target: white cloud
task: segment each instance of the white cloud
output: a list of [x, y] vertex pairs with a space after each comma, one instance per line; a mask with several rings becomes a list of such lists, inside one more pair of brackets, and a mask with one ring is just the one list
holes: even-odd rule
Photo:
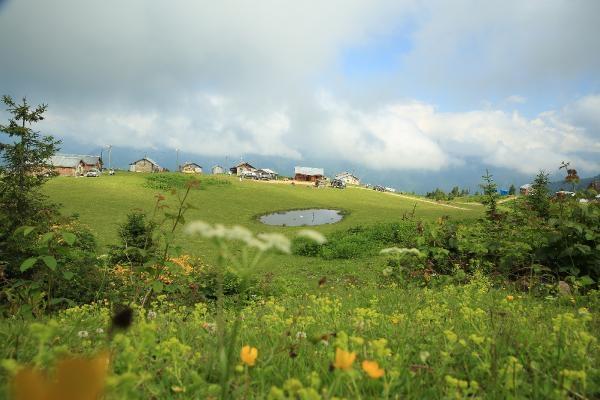
[[[479, 163], [506, 168], [529, 174], [535, 173], [540, 169], [554, 170], [562, 160], [571, 160], [582, 169], [593, 171], [599, 169], [600, 140], [584, 128], [575, 126], [566, 121], [564, 111], [543, 113], [529, 120], [517, 112], [509, 113], [499, 110], [478, 110], [466, 112], [438, 112], [434, 106], [414, 101], [391, 104], [372, 111], [359, 110], [335, 100], [330, 96], [321, 96], [320, 101], [329, 118], [321, 128], [321, 136], [328, 138], [326, 150], [335, 157], [357, 162], [374, 169], [387, 169], [404, 170], [417, 169], [434, 171], [475, 160]], [[595, 112], [590, 115], [599, 115], [600, 107], [599, 103]], [[587, 157], [580, 156], [580, 152], [592, 153]]]
[[108, 143], [137, 148], [177, 148], [200, 155], [219, 156], [259, 155], [301, 159], [307, 156], [343, 160], [377, 170], [424, 170], [435, 171], [472, 162], [510, 169], [531, 175], [541, 169], [553, 170], [564, 160], [570, 160], [582, 170], [593, 171], [600, 169], [600, 143], [597, 132], [590, 131], [588, 126], [574, 124], [573, 120], [586, 121], [600, 115], [600, 96], [585, 97], [559, 110], [545, 112], [529, 119], [515, 111], [511, 113], [500, 110], [486, 109], [463, 112], [439, 112], [434, 105], [416, 101], [395, 102], [369, 109], [351, 105], [326, 92], [320, 92], [315, 96], [314, 123], [308, 125], [297, 119], [284, 107], [257, 113], [247, 113], [236, 100], [220, 95], [199, 96], [187, 102], [187, 107], [174, 114], [157, 113], [133, 114], [97, 113], [75, 120], [51, 111], [45, 123], [50, 132], [59, 131], [74, 138], [83, 135], [99, 145]]

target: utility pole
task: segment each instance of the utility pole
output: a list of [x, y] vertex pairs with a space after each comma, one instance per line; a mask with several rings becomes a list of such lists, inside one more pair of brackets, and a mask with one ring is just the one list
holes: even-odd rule
[[111, 155], [112, 145], [108, 145], [108, 165], [110, 171], [111, 168]]
[[177, 147], [176, 152], [176, 163], [177, 171], [180, 171], [179, 158], [179, 150]]

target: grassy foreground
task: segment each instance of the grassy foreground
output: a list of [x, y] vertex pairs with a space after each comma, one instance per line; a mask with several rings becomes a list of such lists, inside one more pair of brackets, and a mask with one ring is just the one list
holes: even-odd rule
[[[585, 296], [531, 295], [476, 272], [470, 276], [432, 276], [428, 282], [395, 282], [383, 277], [384, 261], [383, 256], [367, 256], [338, 260], [280, 254], [266, 259], [252, 274], [271, 279], [274, 290], [255, 294], [238, 309], [229, 303], [224, 314], [229, 325], [240, 316], [238, 344], [232, 349], [234, 368], [228, 391], [233, 398], [268, 399], [403, 399], [518, 398], [547, 399], [596, 398], [600, 396], [599, 308], [600, 294], [592, 290]], [[214, 301], [183, 306], [170, 295], [160, 295], [145, 309], [134, 306], [133, 324], [127, 332], [112, 334], [108, 327], [114, 305], [106, 300], [74, 307], [34, 322], [15, 317], [0, 321], [1, 382], [7, 390], [10, 378], [22, 365], [33, 364], [45, 370], [79, 376], [77, 371], [64, 371], [57, 361], [69, 354], [88, 356], [110, 353], [106, 399], [175, 399], [220, 398], [218, 344]], [[246, 226], [254, 233], [275, 232], [292, 236], [299, 228], [262, 226], [255, 216], [276, 210], [319, 207], [342, 209], [348, 214], [341, 223], [314, 228], [326, 235], [355, 226], [397, 221], [412, 211], [414, 200], [360, 189], [337, 190], [233, 180], [205, 185], [205, 189], [191, 192], [191, 202], [197, 206], [185, 219]], [[90, 227], [104, 249], [117, 241], [116, 228], [135, 207], [151, 211], [156, 190], [146, 188], [144, 175], [124, 174], [113, 177], [53, 179], [45, 188], [52, 201], [63, 203], [63, 213], [78, 213], [82, 222]], [[426, 203], [417, 203], [416, 218], [431, 221], [445, 215], [466, 221], [482, 215], [481, 207], [452, 208]], [[212, 264], [218, 255], [208, 240], [187, 236], [177, 230], [175, 237], [186, 253]], [[252, 349], [243, 353], [241, 346], [248, 346]]]
[[[236, 366], [231, 388], [234, 398], [280, 399], [383, 398], [403, 399], [474, 398], [504, 399], [509, 398], [553, 399], [594, 398], [600, 389], [600, 372], [598, 368], [598, 319], [585, 308], [567, 301], [541, 300], [495, 288], [482, 276], [462, 286], [449, 285], [439, 288], [400, 288], [393, 285], [365, 290], [348, 284], [341, 288], [325, 288], [315, 294], [299, 293], [285, 297], [257, 299], [243, 309], [239, 346], [248, 345], [258, 350], [253, 366], [244, 365], [235, 348]], [[177, 399], [218, 398], [215, 320], [210, 307], [201, 302], [194, 307], [178, 307], [161, 297], [147, 310], [136, 309], [134, 325], [127, 334], [118, 334], [108, 345], [112, 355], [107, 397], [118, 399]], [[4, 337], [1, 356], [33, 361], [46, 367], [67, 352], [91, 355], [106, 347], [109, 305], [101, 303], [72, 308], [43, 323], [25, 324], [18, 321], [6, 321], [0, 330]], [[363, 361], [375, 362], [384, 375], [379, 378], [371, 378], [372, 370], [364, 368]], [[356, 354], [351, 363], [336, 358], [337, 348]]]

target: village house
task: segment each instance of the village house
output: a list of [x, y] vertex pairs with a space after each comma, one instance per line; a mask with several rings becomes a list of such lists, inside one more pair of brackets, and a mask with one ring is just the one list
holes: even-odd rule
[[319, 180], [324, 177], [324, 169], [320, 168], [304, 167], [296, 166], [294, 172], [295, 172], [294, 176], [294, 180], [299, 181], [307, 181], [314, 182]]
[[88, 170], [95, 169], [102, 170], [102, 160], [99, 156], [64, 154], [58, 154], [51, 157], [47, 160], [47, 164], [51, 165], [53, 170], [60, 176], [77, 176], [85, 174]]
[[523, 195], [529, 195], [532, 193], [533, 189], [533, 188], [532, 184], [528, 184], [530, 183], [520, 186], [520, 194]]
[[278, 178], [278, 174], [274, 171], [270, 169], [266, 168], [261, 168], [263, 169], [258, 169], [256, 172], [258, 176], [262, 179], [276, 180]]
[[224, 168], [223, 167], [219, 165], [216, 165], [212, 167], [211, 172], [213, 174], [224, 174], [225, 172]]
[[230, 168], [230, 170], [231, 174], [239, 176], [243, 175], [245, 173], [252, 172], [256, 172], [257, 169], [248, 163], [246, 162], [241, 162], [241, 163], [235, 166]]
[[162, 172], [165, 170], [160, 165], [153, 160], [147, 157], [143, 157], [145, 158], [140, 159], [129, 164], [129, 172], [140, 172], [144, 173], [155, 172]]
[[181, 172], [189, 174], [202, 174], [203, 171], [201, 166], [195, 163], [191, 162], [185, 162], [181, 167]]
[[354, 185], [360, 185], [360, 179], [354, 175], [348, 172], [344, 172], [337, 174], [335, 177], [335, 179], [339, 180], [345, 183], [345, 184]]

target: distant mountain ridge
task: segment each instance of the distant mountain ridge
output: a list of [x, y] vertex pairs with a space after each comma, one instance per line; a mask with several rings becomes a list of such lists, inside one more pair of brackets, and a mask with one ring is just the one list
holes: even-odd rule
[[[555, 192], [560, 190], [564, 190], [571, 191], [573, 187], [571, 184], [564, 181], [557, 181], [555, 182], [550, 182], [548, 185], [550, 191]], [[586, 178], [582, 178], [579, 183], [575, 185], [575, 190], [585, 190], [589, 186], [592, 181], [596, 180], [600, 180], [600, 174], [596, 175], [597, 176]]]

